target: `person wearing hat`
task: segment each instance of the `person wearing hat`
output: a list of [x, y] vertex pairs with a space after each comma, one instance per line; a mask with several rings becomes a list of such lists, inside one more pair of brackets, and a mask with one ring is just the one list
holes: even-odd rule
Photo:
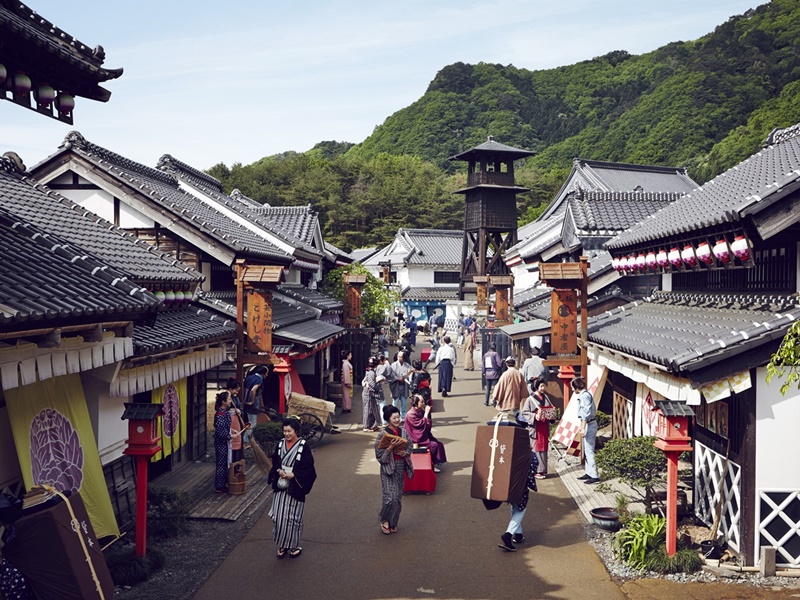
[[510, 356], [505, 359], [507, 370], [502, 374], [497, 382], [495, 392], [495, 403], [498, 410], [510, 412], [515, 414], [519, 412], [520, 407], [523, 401], [528, 395], [528, 391], [527, 384], [522, 374], [516, 367], [516, 360]]
[[489, 344], [489, 350], [482, 356], [482, 374], [486, 382], [485, 393], [485, 398], [484, 405], [489, 406], [492, 388], [496, 384], [500, 377], [502, 369], [502, 362], [500, 357], [496, 351], [496, 343], [493, 342]]

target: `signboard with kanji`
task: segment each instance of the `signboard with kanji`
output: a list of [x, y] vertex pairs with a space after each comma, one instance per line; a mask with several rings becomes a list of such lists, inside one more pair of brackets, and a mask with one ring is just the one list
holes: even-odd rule
[[264, 290], [254, 290], [247, 294], [247, 350], [254, 353], [271, 351], [272, 347], [272, 293]]
[[570, 289], [554, 289], [551, 293], [551, 351], [556, 355], [577, 354], [577, 321], [578, 291]]

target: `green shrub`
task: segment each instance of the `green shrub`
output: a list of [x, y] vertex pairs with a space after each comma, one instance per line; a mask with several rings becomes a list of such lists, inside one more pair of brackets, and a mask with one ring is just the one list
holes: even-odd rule
[[623, 494], [617, 494], [615, 498], [615, 509], [619, 517], [619, 520], [622, 525], [627, 525], [633, 517], [633, 515], [629, 509], [630, 499]]
[[275, 444], [283, 438], [283, 424], [279, 421], [270, 421], [270, 422], [258, 424], [253, 430], [252, 434], [255, 439], [261, 446], [266, 448]]
[[648, 554], [645, 560], [645, 568], [652, 571], [662, 574], [679, 573], [692, 573], [701, 569], [702, 565], [702, 561], [698, 552], [688, 547], [678, 549], [673, 556], [668, 556], [666, 550], [666, 544], [655, 549]]
[[601, 411], [597, 410], [596, 413], [596, 418], [598, 429], [601, 429], [607, 426], [611, 423], [611, 416]]
[[165, 563], [165, 559], [162, 553], [153, 548], [148, 548], [147, 553], [144, 557], [136, 557], [135, 548], [128, 546], [123, 546], [119, 548], [112, 547], [105, 555], [106, 562], [113, 580], [116, 586], [133, 586], [145, 581], [153, 574], [162, 569]]
[[612, 548], [626, 563], [635, 568], [642, 569], [646, 567], [646, 557], [665, 542], [666, 530], [666, 520], [658, 515], [640, 515], [631, 519], [626, 527], [615, 534], [612, 539]]
[[609, 440], [596, 454], [597, 465], [606, 479], [618, 478], [623, 482], [627, 484], [644, 500], [646, 508], [650, 510], [653, 489], [664, 481], [663, 475], [666, 470], [666, 458], [663, 452], [653, 445], [655, 437], [637, 437], [626, 439], [622, 438]]
[[148, 537], [158, 538], [171, 537], [186, 531], [188, 527], [188, 516], [191, 508], [187, 493], [183, 491], [150, 486], [148, 490], [148, 512], [147, 531]]

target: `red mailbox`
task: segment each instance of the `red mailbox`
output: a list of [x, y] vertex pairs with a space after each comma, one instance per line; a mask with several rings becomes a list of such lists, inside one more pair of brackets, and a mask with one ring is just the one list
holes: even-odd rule
[[657, 429], [656, 435], [660, 440], [681, 442], [685, 442], [691, 439], [688, 432], [689, 416], [683, 415], [667, 416], [659, 406]]

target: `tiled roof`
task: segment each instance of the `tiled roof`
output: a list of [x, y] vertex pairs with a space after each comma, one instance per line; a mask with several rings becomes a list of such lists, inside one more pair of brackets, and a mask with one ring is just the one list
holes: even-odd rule
[[651, 242], [694, 231], [722, 225], [736, 226], [747, 217], [750, 211], [763, 207], [792, 190], [800, 179], [800, 127], [796, 125], [785, 130], [780, 130], [771, 134], [772, 144], [673, 203], [607, 243], [607, 248], [614, 249]]
[[[319, 257], [321, 253], [312, 247], [305, 230], [308, 226], [308, 210], [297, 212], [296, 218], [289, 218], [273, 219], [267, 207], [251, 200], [240, 193], [235, 196], [225, 194], [221, 183], [215, 178], [165, 153], [158, 161], [157, 169], [172, 175], [201, 194], [236, 214], [240, 218], [247, 220], [248, 224], [257, 226], [268, 231], [272, 235], [297, 248], [301, 248], [311, 255], [307, 258]], [[302, 238], [296, 234], [298, 231], [304, 234]]]
[[460, 230], [450, 231], [452, 230], [401, 229], [398, 234], [405, 236], [413, 245], [415, 249], [408, 260], [409, 264], [446, 265], [461, 265], [464, 232]]
[[160, 302], [154, 295], [127, 279], [126, 274], [108, 265], [65, 240], [28, 223], [0, 207], [0, 325], [7, 327], [32, 327], [57, 326], [69, 319], [96, 322], [152, 313]]
[[78, 132], [74, 131], [67, 135], [58, 153], [45, 160], [47, 163], [61, 153], [71, 151], [103, 170], [123, 184], [131, 187], [170, 213], [168, 218], [184, 223], [190, 227], [198, 229], [235, 253], [244, 257], [262, 258], [288, 264], [290, 257], [271, 243], [194, 196], [180, 189], [177, 180], [173, 175], [135, 162], [87, 141]]
[[[523, 317], [527, 319], [538, 319], [550, 321], [551, 317], [551, 304], [549, 290], [547, 294], [538, 298], [532, 302], [519, 307], [515, 302], [515, 310]], [[623, 302], [630, 301], [630, 297], [624, 295], [621, 289], [617, 286], [612, 286], [609, 288], [605, 288], [599, 293], [590, 295], [586, 308], [590, 310], [600, 304], [613, 299], [617, 299]]]
[[59, 79], [70, 80], [72, 85], [69, 89], [72, 94], [106, 102], [110, 96], [110, 92], [100, 87], [98, 83], [117, 78], [122, 75], [123, 69], [107, 69], [102, 67], [105, 57], [105, 53], [101, 45], [91, 48], [48, 21], [19, 1], [5, 1], [0, 3], [0, 37], [8, 43], [9, 39], [20, 51], [18, 40], [22, 40], [37, 51], [49, 54], [54, 65], [54, 79], [49, 80], [52, 85], [60, 86], [67, 82]]
[[537, 259], [542, 252], [548, 248], [561, 241], [561, 237], [565, 213], [562, 213], [545, 220], [535, 221], [540, 225], [530, 233], [527, 238], [512, 248], [512, 250], [518, 250], [521, 258], [528, 261]]
[[590, 234], [613, 235], [639, 222], [678, 199], [682, 194], [675, 192], [626, 192], [580, 191], [571, 192], [566, 198], [577, 229], [578, 236]]
[[515, 309], [520, 309], [538, 301], [549, 298], [550, 296], [551, 288], [539, 286], [528, 288], [519, 292], [515, 291], [513, 297]]
[[152, 326], [137, 325], [134, 329], [133, 339], [135, 356], [140, 356], [200, 345], [234, 340], [236, 335], [236, 322], [226, 319], [208, 311], [194, 307], [187, 307], [179, 309], [160, 312]]
[[363, 262], [375, 254], [379, 251], [379, 247], [370, 247], [368, 248], [364, 248], [354, 249], [349, 255], [357, 262]]
[[28, 178], [14, 171], [0, 170], [0, 206], [20, 219], [70, 241], [75, 246], [98, 257], [105, 263], [127, 273], [132, 280], [145, 285], [149, 282], [182, 283], [192, 286], [202, 279], [202, 275], [133, 235], [125, 232], [71, 201]]
[[579, 190], [588, 191], [623, 192], [652, 192], [687, 193], [699, 186], [691, 179], [683, 168], [617, 163], [574, 158], [572, 170], [553, 201], [540, 218], [544, 220], [566, 211], [566, 198], [569, 193]]
[[154, 404], [149, 402], [147, 403], [124, 403], [124, 411], [121, 417], [122, 420], [141, 420], [152, 421], [155, 417], [163, 412], [163, 405], [159, 403]]
[[344, 333], [345, 329], [337, 325], [314, 319], [294, 324], [275, 332], [274, 335], [281, 338], [310, 347], [323, 342], [333, 337], [338, 337]]
[[429, 301], [443, 301], [457, 299], [459, 295], [458, 287], [449, 288], [441, 286], [439, 287], [407, 287], [401, 291], [401, 298], [404, 300]]
[[309, 289], [302, 286], [288, 285], [282, 285], [278, 287], [278, 292], [324, 312], [343, 312], [343, 306], [342, 302], [324, 294], [318, 290]]
[[269, 219], [278, 230], [285, 232], [309, 245], [313, 242], [315, 230], [318, 222], [318, 215], [310, 205], [304, 206], [287, 206], [277, 207], [265, 205], [255, 211], [256, 213]]
[[755, 296], [658, 292], [646, 300], [621, 307], [589, 319], [588, 332], [590, 342], [666, 367], [675, 374], [698, 369], [750, 350], [767, 342], [783, 337], [787, 329], [800, 315], [797, 299], [790, 296]]
[[534, 152], [513, 147], [494, 141], [493, 137], [489, 136], [487, 141], [471, 149], [451, 157], [451, 160], [468, 160], [476, 153], [492, 153], [506, 155], [511, 158], [522, 158], [534, 155]]

